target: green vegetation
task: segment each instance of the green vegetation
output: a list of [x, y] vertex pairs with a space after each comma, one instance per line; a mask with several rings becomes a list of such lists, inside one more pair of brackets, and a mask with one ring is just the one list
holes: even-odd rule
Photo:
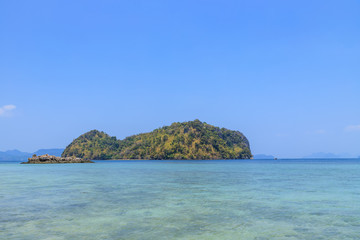
[[73, 156], [91, 160], [102, 159], [104, 160], [109, 159], [248, 159], [252, 157], [248, 141], [244, 135], [237, 131], [233, 131], [223, 128], [219, 128], [197, 120], [180, 123], [174, 123], [170, 126], [163, 127], [155, 130], [149, 133], [140, 134], [128, 137], [123, 140], [117, 140], [116, 137], [111, 137], [105, 133], [95, 130], [85, 133], [73, 141], [64, 151], [62, 155], [64, 157]]

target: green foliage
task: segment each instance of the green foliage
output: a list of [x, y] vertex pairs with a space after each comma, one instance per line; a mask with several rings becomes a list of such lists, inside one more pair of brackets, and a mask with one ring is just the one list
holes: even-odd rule
[[149, 133], [140, 134], [128, 137], [123, 140], [119, 140], [95, 129], [82, 135], [71, 143], [65, 150], [62, 156], [74, 156], [86, 159], [248, 159], [252, 157], [248, 141], [244, 135], [237, 131], [233, 131], [223, 128], [219, 128], [197, 120], [180, 123], [174, 123], [170, 126], [163, 127], [155, 130]]

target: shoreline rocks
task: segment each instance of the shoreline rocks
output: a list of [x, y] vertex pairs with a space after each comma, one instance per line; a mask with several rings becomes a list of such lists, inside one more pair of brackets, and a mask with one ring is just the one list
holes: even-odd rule
[[30, 158], [28, 158], [28, 162], [23, 162], [20, 164], [53, 164], [72, 163], [95, 163], [92, 161], [88, 160], [84, 160], [80, 158], [72, 157], [58, 157], [46, 154], [45, 155], [37, 156], [35, 154]]

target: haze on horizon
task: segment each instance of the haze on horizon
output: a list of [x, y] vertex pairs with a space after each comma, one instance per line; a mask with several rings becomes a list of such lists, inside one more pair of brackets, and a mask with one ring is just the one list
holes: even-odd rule
[[249, 139], [253, 154], [269, 154], [279, 157], [301, 157], [318, 152], [345, 154], [353, 157], [360, 156], [360, 93], [360, 24], [360, 1], [206, 1], [191, 1], [1, 1], [0, 9], [0, 151], [12, 149], [33, 152], [41, 148], [64, 148], [75, 138], [92, 129], [101, 130], [120, 139], [130, 135], [149, 131], [171, 123], [199, 119], [213, 125], [241, 131]]

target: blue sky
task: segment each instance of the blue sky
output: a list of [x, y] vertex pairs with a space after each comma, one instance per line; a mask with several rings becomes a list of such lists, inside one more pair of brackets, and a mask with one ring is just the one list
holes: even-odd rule
[[0, 150], [15, 149], [34, 151], [40, 148], [64, 147], [81, 134], [92, 129], [102, 130], [121, 139], [129, 135], [150, 131], [173, 122], [199, 119], [211, 124], [243, 132], [249, 138], [253, 153], [272, 154], [281, 157], [300, 157], [316, 152], [347, 153], [354, 157], [360, 155], [360, 1], [341, 1], [214, 1], [208, 0], [168, 1], [0, 1]]

